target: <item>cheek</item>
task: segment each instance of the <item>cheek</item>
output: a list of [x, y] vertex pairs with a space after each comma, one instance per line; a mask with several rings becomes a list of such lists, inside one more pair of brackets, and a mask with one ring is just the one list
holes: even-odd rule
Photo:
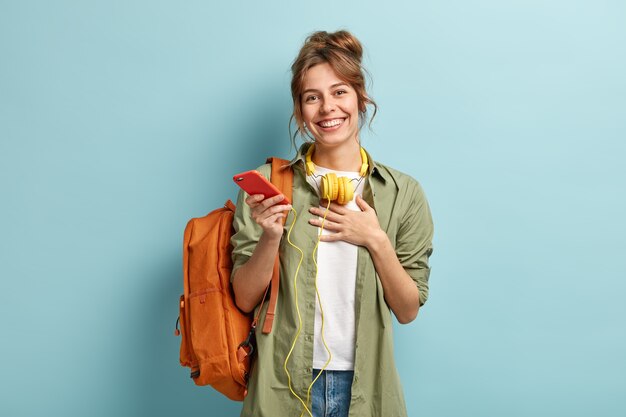
[[351, 113], [354, 115], [358, 115], [360, 108], [360, 104], [359, 104], [357, 99], [355, 97], [355, 99], [351, 101], [350, 105]]
[[312, 112], [310, 106], [302, 106], [301, 114], [304, 122], [309, 122], [312, 118], [314, 114], [313, 110]]

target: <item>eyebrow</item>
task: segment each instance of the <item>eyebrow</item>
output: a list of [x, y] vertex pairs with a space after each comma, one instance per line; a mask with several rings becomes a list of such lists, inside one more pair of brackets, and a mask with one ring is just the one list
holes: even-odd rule
[[[330, 86], [330, 90], [331, 89], [341, 86], [349, 86], [347, 83], [343, 82], [338, 82], [340, 83], [336, 83]], [[317, 92], [320, 90], [314, 89], [308, 89], [302, 92], [303, 95], [309, 92]]]

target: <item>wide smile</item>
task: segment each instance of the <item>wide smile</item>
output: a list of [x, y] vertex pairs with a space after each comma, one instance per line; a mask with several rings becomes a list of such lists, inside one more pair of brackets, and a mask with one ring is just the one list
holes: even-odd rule
[[317, 122], [316, 123], [317, 126], [324, 132], [330, 132], [339, 129], [344, 123], [346, 119], [347, 118], [335, 118], [333, 119], [328, 119]]

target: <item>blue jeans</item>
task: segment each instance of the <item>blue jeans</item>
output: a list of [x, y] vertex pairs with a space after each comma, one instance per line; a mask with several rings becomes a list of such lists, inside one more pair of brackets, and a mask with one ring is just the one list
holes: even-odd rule
[[[314, 417], [348, 417], [349, 409], [351, 398], [351, 390], [354, 373], [353, 371], [339, 371], [325, 370], [315, 383], [312, 389], [312, 412]], [[313, 379], [320, 373], [320, 369], [313, 369]]]

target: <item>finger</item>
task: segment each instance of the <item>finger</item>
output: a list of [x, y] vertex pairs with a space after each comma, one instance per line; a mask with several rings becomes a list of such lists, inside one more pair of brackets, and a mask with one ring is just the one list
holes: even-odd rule
[[291, 205], [275, 205], [265, 209], [261, 206], [256, 207], [252, 212], [252, 216], [255, 221], [260, 224], [266, 222], [268, 218], [273, 216], [278, 213], [285, 215], [284, 211], [285, 212], [291, 209]]
[[280, 194], [277, 195], [266, 199], [262, 201], [261, 205], [266, 208], [272, 206], [273, 206], [281, 202], [285, 199], [284, 195]]
[[371, 207], [360, 195], [357, 195], [356, 202], [358, 207], [363, 211], [367, 211], [372, 208]]
[[348, 210], [343, 206], [336, 203], [331, 203], [330, 207], [329, 209], [333, 212], [341, 215], [345, 214]]
[[285, 212], [291, 210], [292, 206], [288, 204], [276, 204], [266, 209], [265, 212], [267, 212], [267, 214], [272, 214], [280, 212]]
[[336, 223], [340, 223], [341, 221], [341, 216], [339, 216], [331, 212], [327, 212], [329, 213], [320, 213], [319, 216], [320, 219], [324, 219], [327, 221], [331, 221]]
[[336, 222], [340, 222], [341, 220], [341, 216], [329, 210], [328, 211], [324, 208], [325, 209], [321, 209], [318, 207], [313, 207], [309, 209], [311, 213], [320, 217]]
[[320, 235], [319, 238], [321, 242], [331, 242], [343, 240], [342, 234], [340, 233], [332, 233], [334, 234]]
[[337, 207], [343, 207], [336, 203], [330, 202], [329, 201], [325, 199], [321, 199], [320, 202], [320, 208], [322, 208], [324, 210], [328, 209], [329, 210], [333, 211], [337, 211]]
[[325, 230], [334, 231], [340, 231], [341, 229], [341, 225], [331, 221], [325, 220], [327, 221], [323, 221], [319, 219], [315, 218], [316, 219], [310, 219], [309, 222], [310, 224], [321, 228], [322, 226]]
[[276, 213], [266, 218], [264, 222], [270, 225], [279, 222], [284, 216], [285, 218], [285, 214], [281, 212], [277, 213]]
[[257, 205], [258, 203], [264, 199], [264, 196], [261, 194], [255, 194], [247, 197], [245, 201], [246, 203], [247, 204], [252, 207]]

